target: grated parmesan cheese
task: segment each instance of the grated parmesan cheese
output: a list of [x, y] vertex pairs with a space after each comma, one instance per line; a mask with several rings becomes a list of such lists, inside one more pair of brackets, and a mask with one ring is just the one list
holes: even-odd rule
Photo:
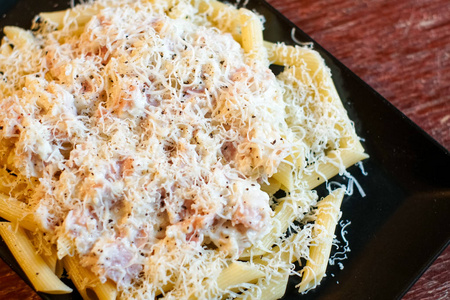
[[[192, 296], [209, 300], [220, 295], [237, 295], [235, 290], [220, 291], [215, 281], [221, 270], [271, 230], [272, 198], [260, 188], [276, 171], [281, 162], [289, 163], [288, 156], [305, 159], [306, 165], [296, 173], [294, 190], [289, 193], [302, 204], [295, 208], [299, 222], [317, 201], [316, 193], [301, 188], [300, 173], [313, 171], [315, 164], [325, 158], [327, 151], [338, 148], [341, 135], [335, 126], [347, 120], [340, 110], [326, 101], [318, 101], [319, 89], [310, 78], [297, 79], [288, 68], [277, 77], [266, 66], [247, 57], [232, 36], [212, 26], [205, 14], [198, 14], [198, 1], [165, 1], [100, 0], [74, 7], [75, 15], [92, 15], [85, 24], [79, 24], [74, 16], [67, 13], [60, 28], [50, 22], [40, 23], [25, 48], [10, 48], [7, 37], [0, 48], [0, 132], [2, 164], [27, 184], [27, 188], [11, 193], [34, 209], [36, 219], [46, 234], [46, 239], [55, 244], [69, 241], [69, 255], [78, 254], [82, 265], [97, 274], [103, 282], [109, 278], [117, 284], [122, 298], [151, 299], [162, 293], [166, 299], [186, 299]], [[283, 235], [276, 243], [292, 256], [308, 258], [308, 247], [311, 243], [311, 223], [303, 226], [292, 225], [291, 230], [300, 232], [289, 244]], [[273, 272], [281, 268], [294, 270], [291, 265], [275, 255], [261, 267], [268, 281]], [[252, 284], [243, 284], [240, 289], [249, 288]]]

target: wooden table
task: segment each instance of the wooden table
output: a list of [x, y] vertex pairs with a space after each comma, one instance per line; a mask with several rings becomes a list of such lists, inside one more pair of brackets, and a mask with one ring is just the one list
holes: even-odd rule
[[[450, 0], [333, 0], [267, 0], [275, 7], [368, 83], [446, 148], [450, 150]], [[450, 298], [450, 249], [448, 247], [405, 296], [404, 300], [433, 300]], [[21, 282], [16, 274], [0, 260], [0, 299], [41, 299], [24, 283], [9, 287], [6, 282]]]
[[[446, 148], [450, 150], [450, 1], [445, 0], [305, 0], [266, 0], [364, 80]], [[450, 246], [446, 249], [403, 298], [405, 300], [419, 299], [424, 300], [450, 299]]]

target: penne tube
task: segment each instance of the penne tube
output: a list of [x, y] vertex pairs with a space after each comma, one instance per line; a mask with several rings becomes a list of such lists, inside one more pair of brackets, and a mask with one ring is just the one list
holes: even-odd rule
[[0, 54], [1, 55], [5, 57], [6, 57], [10, 56], [13, 51], [13, 49], [10, 44], [9, 45], [8, 39], [3, 38], [1, 41]]
[[[305, 239], [309, 237], [303, 235], [299, 235], [299, 233], [294, 233], [282, 241], [279, 245], [274, 246], [270, 252], [260, 256], [253, 259], [253, 262], [260, 265], [267, 266], [270, 261], [281, 261], [287, 264], [293, 263], [298, 260], [301, 256], [303, 249], [299, 248], [298, 246], [306, 242]], [[287, 252], [286, 249], [290, 249]]]
[[340, 166], [347, 168], [369, 157], [366, 153], [359, 152], [353, 150], [343, 149], [341, 150], [335, 150], [328, 153], [326, 161], [319, 162], [317, 166], [313, 166], [313, 171], [308, 174], [304, 174], [301, 178], [305, 185], [305, 189], [312, 189], [316, 187], [331, 178], [343, 171]]
[[15, 199], [7, 196], [3, 194], [0, 194], [0, 216], [6, 220], [19, 223], [21, 227], [28, 230], [33, 231], [41, 227], [34, 221], [33, 213], [26, 204]]
[[104, 283], [100, 282], [99, 278], [94, 274], [90, 271], [82, 267], [79, 263], [79, 258], [76, 256], [66, 256], [63, 260], [64, 267], [67, 271], [70, 278], [73, 282], [84, 299], [88, 299], [111, 300], [116, 299], [117, 295], [117, 290], [115, 284], [109, 280]]
[[62, 270], [60, 270], [58, 269], [60, 264], [58, 259], [57, 257], [57, 253], [54, 246], [49, 249], [51, 249], [51, 253], [50, 255], [42, 254], [41, 256], [47, 264], [49, 267], [58, 278], [60, 278], [62, 274]]
[[242, 45], [245, 53], [249, 54], [251, 58], [259, 60], [266, 61], [267, 59], [267, 54], [263, 44], [263, 29], [261, 21], [254, 13], [242, 7], [239, 11], [240, 21], [242, 36]]
[[66, 20], [74, 20], [78, 27], [82, 27], [88, 23], [103, 7], [103, 6], [96, 4], [92, 6], [82, 6], [75, 9], [69, 9], [60, 11], [50, 12], [43, 12], [39, 14], [39, 17], [48, 22], [54, 23], [59, 31], [65, 26]]
[[24, 230], [19, 227], [15, 230], [12, 228], [14, 223], [4, 222], [0, 222], [0, 234], [22, 269], [32, 284], [36, 291], [52, 294], [66, 294], [72, 292], [72, 289], [65, 285], [53, 272], [42, 258], [42, 257], [37, 254], [36, 251]]
[[212, 22], [215, 26], [221, 30], [221, 31], [231, 33], [233, 37], [237, 42], [241, 42], [240, 19], [238, 11], [235, 7], [227, 5], [221, 2], [212, 0], [213, 1], [202, 0], [199, 4], [199, 13], [203, 13], [207, 14], [208, 20]]
[[63, 27], [64, 19], [66, 15], [66, 14], [71, 13], [67, 11], [69, 10], [60, 10], [62, 11], [47, 12], [43, 12], [39, 14], [39, 17], [44, 20], [48, 22], [54, 23], [56, 25], [57, 29], [62, 29]]
[[235, 261], [223, 270], [219, 275], [217, 279], [217, 284], [220, 289], [224, 289], [243, 283], [253, 283], [259, 278], [263, 277], [264, 273], [259, 270], [256, 265], [251, 264], [246, 262]]
[[295, 151], [285, 158], [287, 161], [292, 163], [293, 167], [294, 168], [298, 169], [302, 169], [304, 167], [305, 163], [304, 149], [297, 145], [300, 145], [300, 141], [299, 140], [295, 140], [293, 148], [293, 149]]
[[56, 251], [54, 246], [50, 245], [47, 241], [42, 238], [42, 235], [35, 235], [30, 232], [31, 231], [26, 231], [27, 236], [28, 238], [32, 243], [36, 249], [39, 249], [40, 255], [45, 262], [52, 271], [52, 272], [56, 274], [56, 270], [57, 262], [58, 261]]
[[5, 35], [9, 40], [9, 43], [11, 43], [16, 47], [21, 48], [31, 44], [34, 43], [34, 37], [32, 33], [31, 32], [15, 26], [6, 26], [2, 29]]
[[57, 277], [60, 278], [61, 278], [64, 272], [64, 268], [63, 263], [61, 260], [57, 259], [55, 268], [55, 272], [54, 272]]
[[273, 178], [269, 178], [268, 181], [269, 184], [263, 183], [261, 185], [261, 190], [265, 192], [270, 195], [272, 195], [276, 193], [281, 187], [281, 183], [275, 179]]
[[283, 162], [281, 162], [278, 168], [276, 173], [273, 174], [272, 178], [276, 180], [281, 184], [284, 189], [288, 191], [292, 191], [294, 187], [293, 178], [293, 169], [291, 165], [287, 163]]
[[306, 63], [311, 70], [319, 69], [320, 63], [322, 59], [317, 51], [307, 48], [296, 46], [288, 46], [284, 44], [274, 43], [264, 41], [264, 47], [267, 49], [269, 61], [273, 64], [283, 66], [298, 66]]
[[[0, 186], [0, 193], [7, 195], [11, 194], [12, 187], [16, 185], [17, 177], [14, 176], [9, 173], [6, 169], [7, 168], [0, 168], [0, 179], [1, 177]], [[23, 189], [23, 186], [18, 187]]]
[[51, 270], [56, 276], [56, 269], [57, 261], [56, 252], [55, 255], [41, 255], [42, 258], [46, 263]]
[[[25, 230], [26, 235], [31, 242], [34, 248], [39, 250], [37, 252], [46, 263], [53, 273], [55, 273], [58, 260], [56, 255], [56, 251], [55, 247], [45, 240], [41, 234], [35, 234], [31, 231]], [[60, 276], [57, 277], [60, 278]]]
[[270, 251], [276, 240], [285, 233], [288, 228], [292, 223], [296, 217], [294, 206], [297, 205], [293, 199], [289, 197], [286, 197], [278, 200], [280, 201], [275, 210], [275, 213], [272, 219], [272, 230], [260, 240], [257, 247], [247, 248], [240, 257], [240, 259], [244, 259], [248, 258], [252, 256], [262, 255]]
[[304, 268], [299, 292], [302, 292], [316, 286], [322, 279], [324, 277], [331, 251], [332, 243], [334, 236], [334, 232], [338, 221], [341, 203], [346, 190], [341, 188], [334, 191], [318, 203], [318, 208], [317, 217], [313, 231], [313, 237], [318, 240], [317, 244], [310, 247], [310, 258]]
[[281, 298], [285, 294], [288, 281], [289, 277], [289, 270], [281, 269], [273, 273], [270, 279], [264, 278], [258, 285], [251, 288], [247, 290], [235, 299], [244, 300], [258, 299], [261, 300], [275, 300]]
[[[271, 63], [286, 66], [291, 66], [290, 71], [294, 72], [294, 76], [299, 79], [315, 81], [315, 85], [320, 88], [320, 98], [324, 101], [330, 101], [340, 110], [342, 114], [346, 114], [346, 112], [327, 67], [323, 59], [317, 51], [307, 48], [296, 46], [287, 46], [283, 44], [276, 44], [268, 42], [264, 42], [264, 46], [266, 47]], [[359, 140], [349, 119], [347, 119], [344, 125], [338, 128], [342, 133], [343, 138], [340, 142], [340, 148], [349, 148], [354, 149], [360, 152], [365, 152]], [[301, 73], [308, 72], [308, 79]], [[300, 68], [304, 65], [307, 68]]]
[[63, 259], [66, 255], [73, 256], [74, 252], [72, 240], [66, 235], [62, 235], [58, 237], [57, 242], [57, 257], [59, 260]]

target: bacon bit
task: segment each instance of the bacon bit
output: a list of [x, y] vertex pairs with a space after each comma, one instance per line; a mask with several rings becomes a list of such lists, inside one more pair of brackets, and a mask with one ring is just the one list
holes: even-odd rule
[[132, 175], [134, 171], [134, 167], [133, 165], [134, 159], [130, 157], [128, 157], [123, 161], [122, 170], [122, 177], [124, 177]]
[[82, 93], [91, 92], [93, 91], [93, 88], [90, 82], [86, 80], [85, 80], [81, 82], [81, 87], [82, 85], [81, 91]]
[[234, 161], [236, 157], [237, 153], [237, 149], [233, 142], [226, 142], [222, 145], [221, 150], [222, 154], [227, 161]]
[[148, 241], [149, 236], [148, 236], [147, 232], [143, 229], [140, 229], [137, 234], [135, 239], [135, 243], [136, 247], [140, 248], [144, 246]]

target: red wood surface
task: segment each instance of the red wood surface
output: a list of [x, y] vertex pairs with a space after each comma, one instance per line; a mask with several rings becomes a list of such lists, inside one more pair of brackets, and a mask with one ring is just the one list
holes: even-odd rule
[[[364, 80], [446, 148], [450, 150], [450, 0], [444, 0], [304, 0], [266, 0]], [[403, 298], [403, 300], [427, 300], [450, 299], [450, 246], [446, 249]]]
[[[444, 0], [323, 0], [267, 0], [274, 6], [363, 79], [445, 147], [450, 150], [450, 0]], [[450, 299], [450, 248], [447, 248], [443, 253], [423, 275], [403, 299], [408, 300], [418, 299], [425, 300]], [[10, 268], [0, 261], [0, 299], [40, 299]], [[10, 282], [16, 283], [11, 287]]]

